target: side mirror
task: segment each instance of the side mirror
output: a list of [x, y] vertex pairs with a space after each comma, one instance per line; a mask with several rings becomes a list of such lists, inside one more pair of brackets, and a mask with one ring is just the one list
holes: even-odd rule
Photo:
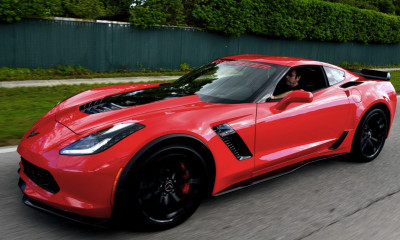
[[285, 109], [290, 103], [300, 103], [302, 102], [307, 103], [312, 101], [313, 99], [313, 95], [311, 92], [300, 90], [295, 90], [290, 93], [280, 101], [278, 103], [275, 107], [275, 109], [281, 111]]

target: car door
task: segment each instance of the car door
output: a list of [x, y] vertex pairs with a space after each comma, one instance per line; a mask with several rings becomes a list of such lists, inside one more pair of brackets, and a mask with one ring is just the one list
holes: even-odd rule
[[[311, 79], [303, 79], [311, 83], [315, 83], [323, 88], [317, 88], [313, 93], [312, 102], [292, 102], [283, 109], [277, 110], [276, 106], [281, 102], [266, 102], [257, 104], [255, 154], [255, 165], [253, 176], [276, 170], [289, 165], [322, 155], [327, 155], [332, 154], [332, 146], [349, 128], [351, 123], [350, 116], [351, 107], [347, 96], [343, 89], [338, 86], [327, 87], [328, 83], [323, 68], [319, 66], [312, 66], [308, 68], [315, 72]], [[321, 83], [326, 85], [322, 86]]]

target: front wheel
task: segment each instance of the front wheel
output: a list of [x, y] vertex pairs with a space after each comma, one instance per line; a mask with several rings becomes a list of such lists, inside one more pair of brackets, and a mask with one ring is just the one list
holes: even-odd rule
[[188, 147], [178, 146], [171, 146], [159, 150], [154, 154], [147, 158], [136, 173], [130, 185], [131, 199], [132, 207], [129, 212], [137, 219], [136, 223], [152, 230], [166, 229], [174, 226], [184, 221], [192, 215], [198, 207], [205, 192], [206, 186], [206, 170], [203, 158], [194, 150]]
[[354, 137], [352, 149], [352, 153], [356, 161], [361, 162], [368, 162], [374, 160], [378, 155], [382, 149], [384, 145], [388, 130], [388, 122], [385, 113], [380, 109], [374, 109], [365, 115], [358, 126]]

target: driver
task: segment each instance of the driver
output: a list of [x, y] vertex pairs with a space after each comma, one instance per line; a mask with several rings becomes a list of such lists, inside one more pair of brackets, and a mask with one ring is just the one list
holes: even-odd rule
[[301, 90], [302, 88], [299, 82], [301, 78], [302, 77], [300, 72], [294, 69], [292, 69], [286, 74], [284, 79], [282, 79], [275, 90], [273, 96], [272, 94], [271, 99], [278, 99], [282, 98], [286, 96], [291, 92], [295, 90]]

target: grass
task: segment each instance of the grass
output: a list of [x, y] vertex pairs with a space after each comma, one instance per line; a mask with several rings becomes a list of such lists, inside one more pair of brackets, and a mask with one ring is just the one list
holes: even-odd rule
[[[64, 85], [49, 87], [29, 87], [7, 88], [0, 88], [0, 116], [0, 146], [13, 145], [18, 144], [19, 140], [32, 124], [48, 111], [55, 106], [56, 103], [76, 93], [99, 86], [104, 86], [109, 84], [82, 84], [80, 85]], [[395, 86], [396, 91], [400, 94], [400, 71], [396, 71], [391, 73], [392, 77], [391, 83]]]
[[30, 80], [39, 80], [62, 79], [72, 79], [83, 78], [87, 79], [96, 78], [109, 78], [126, 77], [149, 76], [164, 76], [183, 75], [187, 71], [186, 68], [182, 68], [182, 70], [159, 70], [155, 71], [151, 70], [130, 71], [124, 70], [109, 72], [93, 72], [80, 66], [59, 66], [53, 69], [47, 69], [37, 68], [32, 70], [27, 68], [16, 68], [0, 67], [0, 81], [7, 81]]
[[369, 69], [376, 68], [376, 69], [383, 68], [400, 68], [400, 64], [382, 65], [366, 65], [368, 64], [353, 62], [355, 63], [352, 63], [344, 62], [338, 65], [339, 66], [346, 69], [360, 69], [365, 68]]
[[28, 87], [6, 88], [0, 88], [0, 115], [0, 146], [13, 145], [18, 144], [20, 139], [32, 124], [51, 109], [59, 102], [72, 95], [95, 87], [104, 86], [110, 84], [82, 84], [78, 85], [63, 85], [48, 87]]
[[400, 91], [400, 71], [394, 71], [389, 73], [391, 73], [391, 82], [396, 90], [396, 91], [399, 95]]

